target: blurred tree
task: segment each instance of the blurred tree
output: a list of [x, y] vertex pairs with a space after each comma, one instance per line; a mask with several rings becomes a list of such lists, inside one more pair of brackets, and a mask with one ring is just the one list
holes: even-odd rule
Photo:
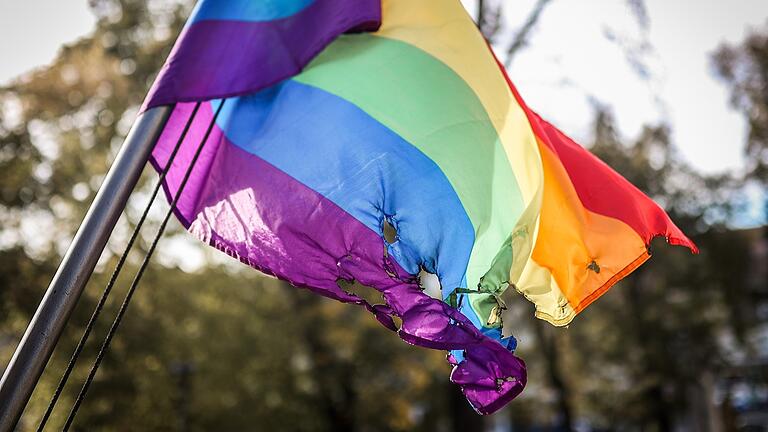
[[731, 101], [734, 107], [743, 113], [749, 124], [749, 134], [746, 150], [749, 173], [768, 185], [768, 21], [765, 27], [753, 30], [742, 43], [735, 45], [724, 44], [719, 48], [714, 57], [714, 63], [717, 74], [729, 85], [731, 92]]
[[[226, 263], [184, 272], [172, 265], [157, 265], [147, 273], [75, 424], [83, 430], [245, 430], [254, 428], [309, 430], [430, 430], [449, 424], [448, 396], [433, 389], [443, 386], [449, 371], [442, 354], [409, 347], [361, 310], [327, 301], [310, 293], [286, 287], [243, 266]], [[0, 362], [7, 362], [65, 248], [137, 112], [137, 108], [190, 8], [188, 2], [165, 1], [95, 0], [90, 3], [99, 21], [92, 35], [63, 49], [54, 64], [25, 76], [0, 91], [0, 216]], [[21, 430], [35, 427], [98, 295], [116, 261], [114, 254], [120, 249], [156, 176], [148, 170], [119, 227], [91, 282], [29, 406]], [[58, 428], [71, 404], [118, 299], [110, 300], [104, 317], [71, 380], [50, 425]], [[116, 287], [115, 297], [121, 296], [139, 256], [135, 253]], [[168, 236], [172, 237], [180, 230], [176, 225]]]
[[[485, 421], [473, 413], [454, 386], [448, 383], [443, 353], [409, 347], [360, 309], [332, 302], [264, 277], [238, 263], [224, 262], [210, 253], [203, 267], [181, 270], [170, 259], [159, 259], [148, 272], [75, 424], [79, 430], [357, 430], [480, 431]], [[748, 335], [758, 323], [759, 280], [749, 280], [751, 237], [735, 235], [726, 226], [734, 213], [733, 192], [741, 183], [729, 176], [702, 176], [681, 162], [669, 140], [669, 125], [648, 127], [632, 141], [619, 136], [608, 108], [597, 106], [592, 150], [664, 206], [684, 230], [695, 234], [703, 253], [695, 259], [679, 248], [654, 248], [655, 258], [581, 315], [570, 329], [556, 329], [533, 320], [532, 306], [523, 299], [510, 305], [509, 319], [530, 370], [528, 390], [491, 422], [521, 430], [572, 429], [581, 424], [609, 429], [670, 430], [684, 422], [696, 430], [708, 430], [696, 415], [697, 393], [712, 394], [708, 382], [732, 362], [735, 350], [755, 351]], [[0, 363], [7, 362], [67, 244], [137, 112], [137, 108], [190, 8], [189, 1], [91, 0], [98, 24], [91, 35], [63, 49], [54, 64], [25, 76], [0, 91]], [[735, 103], [751, 121], [750, 153], [757, 162], [750, 174], [765, 180], [767, 39], [757, 34], [740, 47], [724, 47], [718, 57], [719, 73], [733, 86]], [[53, 358], [27, 410], [21, 430], [34, 429], [100, 291], [156, 175], [148, 170]], [[500, 3], [487, 0], [478, 3], [479, 25], [492, 41], [504, 23]], [[87, 360], [77, 367], [49, 429], [59, 427], [87, 371]], [[541, 0], [511, 42], [511, 56], [524, 47], [547, 2]], [[133, 255], [114, 293], [120, 297], [139, 258]], [[83, 357], [90, 360], [108, 324], [103, 320]], [[184, 238], [177, 225], [164, 241]], [[118, 304], [110, 301], [104, 316], [112, 316]], [[201, 249], [196, 243], [184, 243], [184, 251]]]
[[478, 27], [489, 42], [493, 44], [506, 44], [506, 48], [503, 52], [505, 56], [505, 65], [508, 67], [511, 63], [514, 56], [527, 46], [533, 30], [539, 22], [543, 12], [552, 0], [537, 0], [533, 6], [524, 17], [521, 25], [513, 32], [511, 37], [506, 42], [499, 42], [499, 35], [507, 24], [503, 12], [504, 2], [491, 0], [477, 0], [475, 13], [476, 23]]

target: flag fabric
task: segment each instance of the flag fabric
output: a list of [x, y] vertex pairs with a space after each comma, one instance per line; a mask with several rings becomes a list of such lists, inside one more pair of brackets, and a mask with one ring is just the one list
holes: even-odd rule
[[[166, 193], [174, 195], [210, 123], [215, 123], [175, 210], [179, 220], [197, 238], [259, 270], [334, 299], [363, 306], [407, 342], [424, 347], [450, 351], [451, 376], [477, 411], [484, 414], [497, 410], [521, 392], [526, 382], [526, 365], [514, 355], [515, 339], [502, 334], [501, 312], [516, 290], [535, 304], [537, 316], [556, 325], [567, 325], [577, 313], [649, 258], [648, 245], [656, 235], [695, 251], [695, 245], [676, 227], [662, 209], [614, 171], [527, 108], [459, 0], [229, 0], [202, 0], [196, 7], [145, 102], [144, 109], [175, 103], [172, 115], [152, 154], [152, 165], [162, 171], [197, 101], [203, 101], [165, 181]], [[382, 304], [371, 304], [342, 287], [351, 280], [376, 289], [382, 294]], [[438, 275], [443, 299], [430, 298], [418, 283], [421, 270]], [[385, 224], [393, 227], [397, 236], [387, 242]]]

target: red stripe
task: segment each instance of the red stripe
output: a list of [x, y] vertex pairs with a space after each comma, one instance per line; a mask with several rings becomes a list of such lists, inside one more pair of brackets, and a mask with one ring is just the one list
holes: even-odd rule
[[489, 48], [519, 105], [523, 108], [537, 137], [557, 155], [567, 172], [580, 200], [585, 208], [593, 212], [620, 220], [634, 229], [648, 245], [654, 236], [664, 236], [670, 244], [686, 246], [694, 253], [698, 253], [698, 248], [671, 220], [664, 210], [651, 199], [598, 158], [572, 140], [552, 125], [541, 118], [527, 106], [508, 76], [505, 69], [489, 45]]
[[591, 211], [620, 220], [631, 227], [649, 244], [652, 238], [660, 235], [665, 237], [670, 244], [685, 246], [698, 254], [698, 248], [671, 220], [664, 210], [636, 187], [598, 158], [572, 140], [552, 125], [531, 111], [546, 135], [540, 138], [555, 152], [568, 173], [570, 179], [584, 207]]

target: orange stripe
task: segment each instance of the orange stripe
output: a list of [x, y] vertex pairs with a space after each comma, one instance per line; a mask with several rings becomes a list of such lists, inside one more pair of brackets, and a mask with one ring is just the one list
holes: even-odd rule
[[590, 294], [579, 303], [574, 309], [575, 314], [577, 314], [587, 307], [601, 296], [614, 285], [627, 276], [644, 263], [651, 257], [650, 253], [646, 250], [626, 267], [619, 272], [615, 274], [604, 284]]
[[557, 285], [576, 313], [581, 310], [605, 292], [614, 283], [628, 274], [648, 258], [648, 254], [643, 240], [630, 226], [619, 220], [588, 211], [582, 204], [563, 165], [549, 147], [539, 142], [544, 172], [544, 189], [539, 231], [532, 257], [534, 261], [551, 272]]

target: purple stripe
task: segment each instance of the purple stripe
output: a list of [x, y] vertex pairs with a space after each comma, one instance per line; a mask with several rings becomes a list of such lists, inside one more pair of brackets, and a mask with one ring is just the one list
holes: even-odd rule
[[[415, 278], [387, 255], [382, 233], [375, 232], [329, 200], [263, 160], [229, 142], [216, 127], [192, 174], [177, 214], [195, 236], [252, 267], [323, 295], [344, 302], [362, 305], [375, 314], [378, 320], [391, 329], [396, 329], [391, 316], [399, 316], [403, 323], [398, 332], [402, 339], [414, 345], [443, 350], [465, 350], [465, 359], [454, 367], [450, 378], [460, 385], [472, 405], [481, 413], [492, 413], [521, 392], [526, 382], [525, 364], [495, 341], [485, 336], [462, 314], [445, 303], [423, 293]], [[165, 165], [168, 154], [180, 132], [179, 125], [185, 122], [193, 104], [179, 104], [152, 157], [156, 169]], [[167, 193], [174, 193], [199, 140], [188, 137], [167, 177]], [[337, 284], [338, 279], [355, 280], [382, 292], [387, 305], [370, 305], [360, 298], [344, 291]], [[213, 116], [207, 103], [199, 111], [197, 125], [204, 125]], [[200, 135], [201, 126], [189, 132], [194, 136]]]
[[[193, 169], [185, 189], [173, 211], [181, 222], [187, 229], [194, 218], [200, 190], [204, 187], [208, 172], [215, 156], [217, 145], [223, 135], [220, 128], [214, 127], [209, 137], [208, 144], [203, 149]], [[209, 103], [202, 103], [174, 161], [174, 165], [169, 171], [163, 184], [167, 200], [171, 202], [198, 146], [202, 140], [209, 125], [213, 118], [213, 112]], [[183, 130], [186, 123], [194, 108], [195, 103], [181, 103], [176, 105], [150, 157], [150, 162], [157, 171], [161, 172], [167, 164], [169, 157]]]
[[377, 29], [381, 20], [381, 9], [380, 0], [318, 0], [295, 15], [280, 20], [257, 22], [218, 20], [208, 20], [194, 23], [184, 29], [153, 85], [144, 103], [143, 110], [160, 105], [228, 97], [255, 92], [299, 73], [305, 65], [340, 34], [350, 31], [371, 31]]

